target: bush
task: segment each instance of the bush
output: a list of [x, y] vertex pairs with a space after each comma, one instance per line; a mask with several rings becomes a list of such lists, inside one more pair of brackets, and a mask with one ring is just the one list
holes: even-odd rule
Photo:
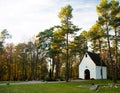
[[57, 81], [55, 79], [48, 77], [44, 79], [46, 80], [44, 81]]
[[58, 77], [60, 78], [56, 78], [56, 81], [64, 81], [66, 80], [62, 77]]
[[92, 80], [96, 80], [93, 78], [89, 79]]

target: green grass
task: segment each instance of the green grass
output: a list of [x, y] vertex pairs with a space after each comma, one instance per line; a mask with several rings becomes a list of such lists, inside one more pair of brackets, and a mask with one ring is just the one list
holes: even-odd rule
[[102, 86], [101, 85], [97, 91], [93, 91], [89, 89], [91, 88], [89, 88], [92, 83], [97, 84], [103, 84], [103, 85], [109, 83], [109, 81], [104, 81], [101, 83], [101, 81], [99, 80], [95, 81], [94, 80], [90, 81], [86, 81], [74, 82], [64, 83], [66, 82], [62, 83], [49, 83], [39, 84], [19, 85], [6, 85], [0, 86], [0, 93], [120, 93], [120, 85], [119, 88], [111, 88], [108, 86], [104, 87]]

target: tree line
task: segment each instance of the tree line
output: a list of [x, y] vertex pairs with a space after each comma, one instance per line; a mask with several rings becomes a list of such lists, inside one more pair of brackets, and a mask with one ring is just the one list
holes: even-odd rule
[[[101, 0], [99, 4], [96, 7], [96, 8], [98, 15], [98, 19], [94, 25], [87, 31], [83, 30], [79, 27], [73, 24], [71, 20], [73, 16], [72, 13], [73, 9], [71, 5], [67, 5], [61, 8], [61, 9], [58, 14], [59, 19], [61, 24], [60, 25], [56, 25], [39, 32], [34, 39], [26, 43], [20, 43], [17, 45], [12, 44], [8, 44], [5, 46], [3, 46], [3, 43], [6, 38], [6, 37], [10, 36], [7, 31], [8, 30], [3, 30], [0, 35], [0, 38], [2, 38], [2, 41], [0, 43], [0, 80], [52, 80], [59, 79], [66, 80], [67, 83], [70, 79], [78, 79], [78, 66], [83, 56], [90, 46], [93, 52], [98, 53], [100, 54], [101, 60], [101, 67], [102, 65], [102, 61], [106, 62], [108, 73], [108, 78], [113, 80], [115, 84], [120, 77], [120, 51], [119, 47], [120, 35], [120, 6], [119, 1], [115, 0]], [[88, 46], [88, 42], [92, 43], [90, 44], [92, 45]]]

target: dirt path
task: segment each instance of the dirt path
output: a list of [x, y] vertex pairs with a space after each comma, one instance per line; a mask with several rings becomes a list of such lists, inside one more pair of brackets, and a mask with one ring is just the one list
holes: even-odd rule
[[50, 82], [44, 81], [46, 82], [40, 81], [29, 81], [17, 82], [9, 82], [9, 81], [5, 83], [1, 83], [0, 86], [7, 85], [16, 85], [29, 84], [37, 84], [50, 83], [55, 83], [66, 82], [64, 81], [58, 81]]

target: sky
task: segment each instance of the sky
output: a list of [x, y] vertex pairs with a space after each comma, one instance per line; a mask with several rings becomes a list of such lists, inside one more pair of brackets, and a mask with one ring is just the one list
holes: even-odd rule
[[20, 43], [21, 42], [28, 42], [32, 37], [37, 35], [40, 32], [55, 25], [59, 25], [60, 23], [60, 19], [58, 18], [58, 14], [61, 8], [68, 4], [69, 4], [72, 6], [73, 10], [73, 16], [72, 20], [73, 24], [77, 25], [79, 27], [83, 29], [81, 30], [89, 30], [91, 26], [95, 23], [98, 17], [97, 14], [96, 10], [96, 6], [99, 4], [100, 0], [0, 0], [0, 33], [3, 29], [7, 29], [8, 31], [12, 36], [12, 38], [6, 41], [8, 42], [12, 42], [16, 44]]

